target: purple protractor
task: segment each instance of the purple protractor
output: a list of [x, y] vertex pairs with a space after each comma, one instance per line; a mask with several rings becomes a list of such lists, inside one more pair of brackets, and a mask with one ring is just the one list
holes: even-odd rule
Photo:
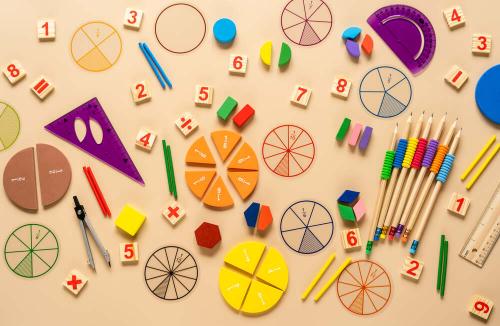
[[[57, 136], [67, 141], [91, 155], [123, 173], [144, 186], [144, 182], [140, 174], [108, 118], [97, 98], [94, 98], [83, 104], [45, 126], [45, 129]], [[92, 134], [90, 127], [90, 118], [99, 124], [103, 133], [102, 143], [97, 144]], [[75, 129], [75, 121], [78, 117], [85, 123], [86, 129], [86, 133], [81, 143], [78, 138]]]
[[368, 17], [367, 22], [377, 33], [406, 66], [414, 75], [423, 70], [430, 62], [434, 54], [436, 47], [436, 36], [432, 25], [427, 17], [422, 12], [412, 7], [398, 4], [396, 5], [391, 5], [381, 8]]

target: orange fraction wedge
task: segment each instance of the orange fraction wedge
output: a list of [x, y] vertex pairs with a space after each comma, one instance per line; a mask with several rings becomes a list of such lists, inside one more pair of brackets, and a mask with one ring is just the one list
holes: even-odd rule
[[205, 137], [202, 136], [193, 143], [187, 152], [185, 159], [187, 165], [192, 165], [215, 166], [215, 161], [208, 147]]
[[233, 185], [236, 189], [238, 193], [243, 200], [247, 198], [254, 190], [258, 181], [258, 177], [259, 175], [258, 171], [228, 171], [228, 176]]
[[205, 193], [209, 186], [212, 180], [216, 174], [216, 170], [205, 170], [201, 171], [185, 171], [185, 178], [189, 188], [193, 193], [197, 197], [201, 199]]
[[258, 171], [258, 161], [255, 153], [251, 146], [247, 143], [244, 143], [234, 157], [228, 166], [228, 170], [243, 170]]
[[225, 161], [230, 154], [239, 142], [241, 138], [240, 134], [229, 130], [219, 130], [211, 133], [211, 137], [222, 160]]
[[208, 206], [215, 208], [227, 208], [233, 206], [234, 203], [228, 190], [221, 177], [219, 175], [215, 182], [209, 190], [203, 200], [203, 203]]

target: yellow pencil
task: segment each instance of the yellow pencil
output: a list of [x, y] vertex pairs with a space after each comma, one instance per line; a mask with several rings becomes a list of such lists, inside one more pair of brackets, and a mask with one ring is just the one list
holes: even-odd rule
[[326, 292], [338, 277], [341, 273], [351, 262], [351, 258], [349, 256], [336, 271], [328, 281], [323, 287], [318, 294], [314, 297], [314, 301], [316, 302], [320, 300], [321, 298]]
[[486, 168], [490, 162], [495, 156], [500, 149], [500, 144], [497, 144], [492, 153], [488, 156], [486, 160], [481, 166], [479, 169], [466, 186], [467, 191], [468, 190], [472, 187], [475, 182]]
[[307, 288], [303, 293], [301, 297], [302, 300], [305, 300], [313, 289], [324, 274], [335, 258], [337, 253], [333, 253], [328, 259], [314, 278]]
[[460, 177], [461, 180], [465, 180], [465, 179], [477, 164], [491, 146], [496, 140], [496, 135], [493, 135], [484, 146], [481, 150], [476, 156], [475, 158], [467, 168], [462, 174]]

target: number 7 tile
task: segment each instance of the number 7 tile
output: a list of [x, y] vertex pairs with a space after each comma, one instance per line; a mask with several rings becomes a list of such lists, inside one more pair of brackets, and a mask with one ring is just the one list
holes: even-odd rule
[[308, 104], [312, 93], [312, 89], [304, 86], [298, 85], [297, 84], [294, 88], [290, 101], [295, 104], [296, 104], [305, 108]]

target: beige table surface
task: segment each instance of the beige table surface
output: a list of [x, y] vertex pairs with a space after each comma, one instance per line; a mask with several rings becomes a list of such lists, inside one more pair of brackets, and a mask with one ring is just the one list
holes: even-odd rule
[[[313, 47], [292, 46], [293, 58], [289, 68], [283, 73], [273, 66], [268, 72], [261, 65], [258, 54], [260, 45], [269, 39], [276, 45], [286, 40], [280, 27], [280, 15], [286, 1], [189, 1], [200, 9], [207, 22], [207, 36], [197, 51], [183, 55], [174, 55], [161, 48], [154, 37], [154, 24], [157, 14], [172, 1], [108, 1], [88, 0], [2, 1], [0, 64], [4, 64], [13, 59], [19, 60], [28, 72], [27, 78], [12, 88], [6, 80], [0, 81], [0, 98], [15, 107], [22, 118], [22, 131], [14, 147], [0, 153], [2, 171], [10, 156], [18, 151], [39, 142], [55, 145], [67, 155], [74, 171], [70, 190], [58, 205], [34, 214], [23, 212], [10, 203], [4, 192], [0, 192], [1, 221], [0, 238], [2, 245], [14, 228], [26, 223], [42, 223], [54, 231], [60, 242], [60, 256], [53, 270], [38, 279], [23, 279], [10, 271], [3, 260], [0, 265], [0, 325], [112, 325], [185, 324], [222, 325], [259, 323], [268, 325], [285, 322], [291, 325], [347, 325], [403, 323], [409, 325], [476, 325], [481, 323], [469, 316], [466, 307], [470, 297], [477, 292], [500, 304], [500, 250], [495, 248], [482, 270], [460, 258], [458, 253], [499, 181], [500, 158], [495, 160], [470, 192], [458, 177], [488, 138], [499, 131], [479, 113], [474, 100], [475, 85], [482, 72], [500, 61], [498, 15], [499, 1], [461, 1], [467, 20], [465, 28], [449, 31], [441, 12], [456, 1], [404, 1], [422, 10], [432, 22], [437, 36], [437, 48], [432, 62], [422, 74], [414, 77], [366, 23], [366, 17], [390, 1], [327, 1], [334, 15], [334, 27], [325, 41]], [[361, 225], [362, 238], [366, 239], [376, 196], [380, 167], [394, 123], [403, 122], [410, 113], [418, 114], [424, 109], [438, 117], [448, 111], [449, 121], [458, 116], [463, 132], [454, 169], [437, 202], [417, 256], [426, 263], [419, 283], [403, 280], [399, 273], [408, 248], [396, 243], [376, 246], [371, 258], [385, 267], [392, 281], [392, 296], [384, 310], [373, 316], [359, 317], [346, 310], [340, 303], [333, 287], [319, 303], [300, 301], [300, 294], [329, 255], [337, 251], [336, 268], [346, 255], [341, 245], [340, 231], [346, 227], [338, 215], [335, 198], [345, 189], [357, 189], [367, 204], [369, 213]], [[216, 117], [216, 109], [228, 94], [256, 108], [256, 118], [243, 130], [243, 136], [258, 153], [266, 133], [275, 126], [287, 123], [298, 124], [310, 132], [317, 147], [316, 159], [306, 174], [289, 179], [276, 176], [266, 168], [260, 155], [260, 181], [250, 200], [270, 204], [275, 220], [271, 232], [264, 238], [249, 234], [241, 214], [247, 205], [235, 197], [235, 208], [220, 212], [205, 208], [188, 190], [183, 179], [185, 151], [193, 140], [223, 127]], [[289, 289], [272, 312], [256, 318], [240, 315], [226, 305], [218, 290], [218, 272], [223, 263], [223, 255], [236, 243], [252, 239], [262, 240], [280, 250], [289, 265]], [[42, 126], [93, 97], [97, 96], [146, 182], [146, 187], [142, 187], [98, 161], [45, 131]], [[178, 245], [192, 252], [199, 265], [199, 280], [190, 295], [176, 302], [160, 300], [150, 293], [143, 278], [144, 264], [153, 251], [165, 245]], [[334, 238], [323, 251], [312, 255], [300, 255], [290, 250], [281, 239], [279, 225], [281, 215], [291, 202], [310, 198], [324, 204], [335, 217]], [[366, 72], [377, 65], [391, 65], [405, 72], [413, 85], [413, 97], [409, 109], [395, 119], [375, 118], [362, 107], [358, 93], [359, 83]], [[123, 52], [117, 64], [106, 72], [92, 73], [81, 69], [72, 59], [68, 50], [71, 36], [78, 26], [90, 20], [103, 20], [115, 26], [123, 40]], [[115, 218], [123, 205], [130, 203], [149, 216], [137, 237], [140, 248], [140, 263], [135, 266], [122, 266], [118, 256], [119, 243], [129, 240], [113, 225], [113, 219], [104, 219], [80, 168], [85, 164], [92, 165]], [[188, 210], [187, 218], [174, 229], [159, 214], [169, 201], [161, 145], [157, 144], [150, 154], [134, 148], [135, 136], [140, 127], [149, 127], [172, 144], [180, 201]], [[98, 272], [94, 273], [86, 265], [86, 257], [71, 198], [75, 193], [80, 197], [99, 235], [110, 252], [113, 266], [109, 270], [92, 242]], [[347, 144], [339, 146], [333, 138], [344, 116], [375, 128], [368, 151], [364, 155], [349, 150]], [[370, 59], [363, 55], [357, 64], [348, 58], [340, 36], [345, 27], [357, 25], [374, 37], [375, 49]], [[211, 254], [203, 253], [196, 244], [193, 231], [204, 220], [220, 225], [223, 240], [221, 246]], [[146, 40], [174, 83], [174, 90], [162, 90], [137, 47], [139, 41]], [[450, 242], [446, 297], [442, 300], [435, 291], [439, 238], [445, 232]], [[211, 31], [213, 23], [220, 17], [230, 17], [237, 23], [238, 37], [230, 49], [223, 49], [216, 44]], [[77, 299], [62, 288], [61, 282], [73, 267], [89, 276], [89, 283]], [[471, 55], [471, 35], [476, 32], [490, 32], [493, 36], [493, 52], [488, 58]], [[446, 211], [447, 203], [453, 191], [466, 193], [472, 203], [466, 218], [457, 218]], [[458, 64], [471, 74], [468, 83], [458, 93], [443, 81], [443, 76], [453, 64]], [[55, 18], [58, 38], [55, 42], [39, 43], [36, 37], [36, 20], [43, 17]], [[339, 73], [347, 74], [354, 81], [350, 96], [346, 102], [330, 95], [333, 76]], [[153, 95], [152, 102], [137, 107], [132, 101], [129, 88], [132, 82], [148, 79]], [[201, 123], [199, 130], [185, 139], [172, 123], [184, 111], [191, 111]], [[315, 89], [307, 110], [294, 107], [288, 102], [293, 87], [297, 82]], [[196, 108], [193, 102], [194, 88], [199, 82], [215, 87], [214, 105], [208, 109]], [[56, 91], [41, 103], [31, 92], [29, 86], [42, 73], [55, 82]], [[146, 12], [140, 32], [123, 29], [122, 22], [126, 6], [136, 6]], [[226, 70], [230, 53], [245, 53], [250, 57], [246, 77], [230, 76]], [[488, 323], [493, 326], [500, 321], [495, 307]], [[355, 259], [365, 259], [364, 249], [350, 254]]]

